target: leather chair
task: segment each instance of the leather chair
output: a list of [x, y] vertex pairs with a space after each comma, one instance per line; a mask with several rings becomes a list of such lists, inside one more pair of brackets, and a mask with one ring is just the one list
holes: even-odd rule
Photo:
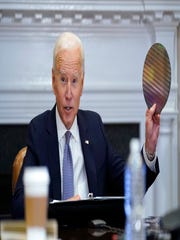
[[22, 147], [24, 148], [20, 149], [15, 158], [14, 163], [13, 161], [12, 174], [12, 193], [14, 193], [16, 185], [17, 180], [22, 166], [25, 155], [26, 155], [27, 147]]

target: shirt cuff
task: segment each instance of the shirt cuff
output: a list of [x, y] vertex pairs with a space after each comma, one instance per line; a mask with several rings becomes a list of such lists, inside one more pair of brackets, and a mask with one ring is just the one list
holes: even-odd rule
[[156, 172], [156, 166], [155, 168], [157, 156], [156, 157], [156, 153], [154, 157], [151, 161], [150, 161], [147, 156], [145, 149], [145, 145], [143, 145], [143, 155], [146, 165], [149, 167], [151, 171]]

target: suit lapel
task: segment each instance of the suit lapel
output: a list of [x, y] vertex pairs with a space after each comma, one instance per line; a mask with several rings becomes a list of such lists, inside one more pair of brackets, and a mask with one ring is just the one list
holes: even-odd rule
[[87, 126], [88, 124], [84, 117], [85, 112], [82, 112], [82, 110], [79, 110], [78, 113], [78, 119], [77, 117], [78, 123], [80, 136], [83, 154], [87, 177], [88, 178], [89, 192], [93, 193], [95, 197], [97, 194], [97, 178], [95, 160], [93, 156], [92, 145], [92, 143], [93, 139], [91, 139], [91, 135], [89, 134], [92, 129], [90, 130], [88, 130]]
[[61, 183], [60, 178], [61, 180], [60, 171], [59, 152], [58, 140], [57, 133], [56, 123], [55, 112], [55, 105], [54, 108], [53, 108], [48, 116], [47, 123], [47, 131], [49, 135], [48, 138], [48, 162], [51, 180], [50, 185], [50, 197], [52, 197], [54, 199], [61, 199]]

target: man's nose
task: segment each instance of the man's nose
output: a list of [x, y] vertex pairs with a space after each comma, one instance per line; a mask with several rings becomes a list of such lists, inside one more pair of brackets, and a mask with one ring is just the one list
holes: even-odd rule
[[70, 80], [67, 84], [66, 89], [66, 96], [67, 98], [71, 98], [72, 96], [72, 92], [71, 83]]

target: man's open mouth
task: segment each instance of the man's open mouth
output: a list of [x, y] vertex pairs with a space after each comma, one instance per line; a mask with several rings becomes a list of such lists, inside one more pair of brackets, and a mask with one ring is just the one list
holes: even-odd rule
[[65, 110], [70, 111], [72, 108], [73, 107], [67, 106], [66, 105]]

